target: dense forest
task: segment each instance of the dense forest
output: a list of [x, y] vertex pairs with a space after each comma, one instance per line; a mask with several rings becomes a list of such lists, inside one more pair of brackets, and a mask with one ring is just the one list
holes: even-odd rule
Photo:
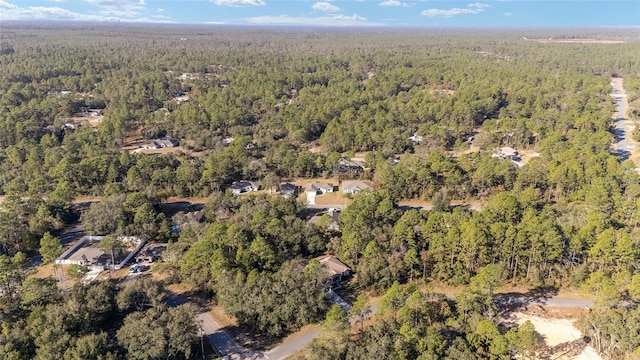
[[[191, 309], [163, 306], [160, 284], [146, 284], [137, 292], [99, 283], [60, 294], [51, 283], [35, 284], [24, 275], [28, 257], [42, 251], [45, 240], [79, 220], [88, 234], [141, 236], [144, 240], [169, 242], [161, 264], [170, 281], [188, 283], [219, 304], [249, 330], [277, 338], [325, 318], [320, 336], [311, 346], [313, 358], [364, 358], [373, 353], [390, 358], [488, 359], [531, 356], [536, 349], [530, 325], [507, 329], [499, 324], [491, 284], [581, 289], [609, 308], [583, 318], [585, 335], [602, 340], [597, 351], [612, 358], [640, 351], [638, 311], [640, 300], [640, 177], [635, 163], [612, 154], [612, 120], [611, 77], [623, 77], [633, 119], [640, 120], [640, 44], [634, 31], [603, 29], [600, 35], [627, 42], [614, 44], [542, 43], [522, 39], [551, 36], [551, 30], [485, 31], [264, 31], [257, 29], [35, 25], [7, 23], [0, 31], [0, 192], [4, 196], [0, 216], [0, 275], [1, 313], [0, 354], [11, 359], [50, 358], [53, 353], [71, 359], [100, 358], [190, 358], [197, 328], [186, 320]], [[366, 179], [375, 182], [376, 190], [359, 194], [340, 215], [339, 230], [307, 222], [307, 208], [295, 199], [269, 195], [231, 196], [230, 185], [239, 180], [259, 180], [265, 188], [302, 178]], [[354, 270], [353, 289], [383, 296], [378, 322], [349, 338], [348, 315], [324, 300], [322, 270], [314, 258], [327, 252], [338, 256]], [[167, 198], [207, 197], [204, 223], [185, 223], [178, 237], [169, 230], [178, 219], [162, 211]], [[166, 327], [155, 353], [141, 352], [137, 327], [156, 322], [175, 323], [188, 329]], [[149, 141], [166, 137], [180, 139], [179, 150], [157, 154], [139, 153], [132, 139]], [[522, 167], [491, 155], [501, 145], [536, 154]], [[432, 281], [465, 288], [456, 303], [426, 289]], [[341, 173], [340, 160], [365, 151], [365, 172]], [[433, 203], [433, 210], [408, 209], [397, 204], [411, 198]], [[448, 205], [452, 199], [486, 203], [482, 212]], [[81, 211], [72, 202], [80, 196], [99, 196], [102, 200]], [[589, 37], [594, 30], [563, 30], [562, 37]], [[96, 109], [105, 114], [97, 124], [81, 119]], [[108, 299], [99, 305], [86, 301], [92, 291]], [[78, 303], [85, 304], [82, 312], [69, 312]]]

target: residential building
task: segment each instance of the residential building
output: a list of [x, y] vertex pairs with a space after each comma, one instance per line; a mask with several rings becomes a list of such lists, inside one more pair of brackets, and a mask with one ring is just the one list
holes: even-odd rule
[[327, 273], [328, 277], [325, 286], [325, 291], [333, 290], [341, 287], [341, 281], [346, 277], [350, 276], [351, 272], [350, 268], [333, 255], [330, 255], [324, 258], [318, 259], [323, 269]]
[[305, 191], [307, 198], [307, 203], [314, 206], [316, 196], [321, 196], [328, 192], [333, 192], [334, 188], [332, 184], [328, 183], [318, 182], [313, 182], [308, 184]]
[[279, 187], [280, 191], [281, 194], [287, 196], [296, 196], [298, 192], [298, 188], [296, 185], [289, 183], [281, 183]]
[[249, 181], [237, 181], [239, 182], [234, 182], [230, 187], [233, 194], [236, 195], [249, 192], [256, 191], [259, 189], [259, 185], [257, 183]]
[[348, 194], [356, 194], [364, 190], [369, 190], [369, 191], [373, 190], [373, 184], [368, 181], [354, 180], [356, 181], [343, 181], [342, 184], [343, 193]]

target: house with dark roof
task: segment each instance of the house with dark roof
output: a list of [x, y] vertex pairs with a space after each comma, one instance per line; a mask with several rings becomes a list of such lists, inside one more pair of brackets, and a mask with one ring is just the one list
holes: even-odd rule
[[233, 194], [236, 195], [249, 192], [256, 191], [259, 189], [259, 185], [257, 183], [249, 181], [237, 181], [239, 182], [234, 182], [230, 187]]
[[357, 161], [344, 158], [341, 158], [338, 163], [339, 168], [338, 166], [339, 171], [344, 173], [349, 172], [358, 173], [364, 171], [364, 163], [360, 161]]
[[285, 196], [296, 196], [298, 192], [298, 188], [295, 184], [288, 183], [284, 182], [286, 183], [281, 183], [279, 186], [280, 193]]

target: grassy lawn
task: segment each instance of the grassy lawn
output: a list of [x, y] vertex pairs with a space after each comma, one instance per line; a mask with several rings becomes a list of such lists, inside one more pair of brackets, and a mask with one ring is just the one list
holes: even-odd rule
[[320, 196], [316, 196], [315, 202], [319, 205], [346, 205], [350, 204], [352, 200], [346, 197], [340, 190], [336, 192], [328, 193]]

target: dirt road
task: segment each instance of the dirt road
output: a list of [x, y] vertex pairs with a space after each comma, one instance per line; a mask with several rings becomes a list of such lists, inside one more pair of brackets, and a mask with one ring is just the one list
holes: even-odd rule
[[640, 157], [638, 154], [638, 148], [639, 144], [632, 138], [632, 134], [636, 126], [635, 122], [629, 119], [627, 112], [629, 106], [627, 96], [624, 87], [624, 83], [622, 78], [611, 78], [611, 84], [614, 91], [610, 94], [616, 104], [615, 111], [612, 116], [616, 129], [616, 137], [613, 146], [613, 152], [623, 160], [629, 159], [633, 160], [637, 167], [640, 162]]

